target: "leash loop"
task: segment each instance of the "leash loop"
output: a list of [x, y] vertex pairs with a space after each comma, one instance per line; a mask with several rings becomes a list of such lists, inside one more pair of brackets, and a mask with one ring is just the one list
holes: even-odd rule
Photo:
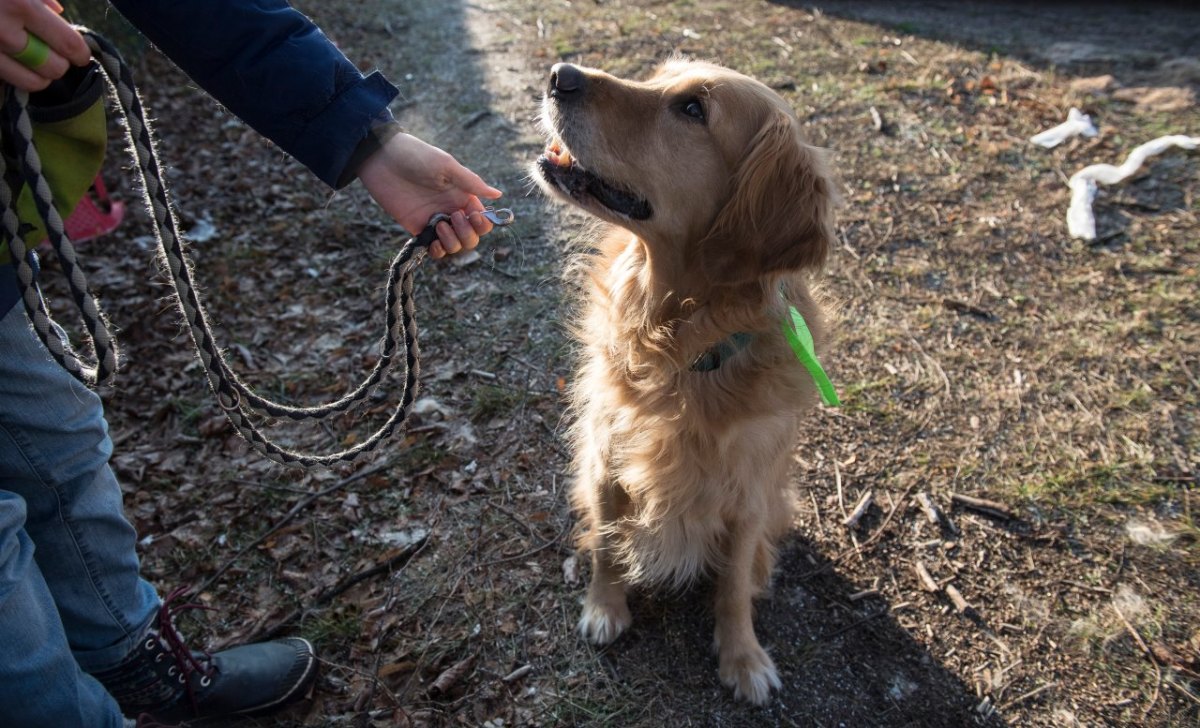
[[[436, 239], [436, 224], [449, 216], [436, 214], [424, 230], [403, 245], [390, 265], [385, 295], [385, 328], [376, 365], [363, 382], [336, 401], [317, 406], [299, 407], [270, 400], [249, 389], [230, 367], [214, 337], [191, 274], [192, 268], [160, 169], [151, 129], [130, 71], [113, 45], [97, 33], [80, 29], [115, 96], [125, 122], [124, 129], [143, 190], [160, 251], [169, 268], [177, 302], [215, 398], [236, 431], [258, 451], [276, 462], [310, 467], [349, 462], [374, 449], [404, 424], [418, 387], [419, 353], [412, 280], [423, 251]], [[45, 218], [52, 242], [63, 263], [73, 297], [84, 318], [99, 361], [93, 368], [83, 364], [59, 336], [38, 289], [15, 210], [15, 201], [21, 187], [6, 172], [0, 157], [0, 172], [11, 184], [0, 184], [3, 232], [9, 241], [26, 310], [47, 350], [74, 376], [89, 385], [109, 382], [116, 370], [117, 353], [114, 340], [92, 296], [41, 172], [26, 111], [28, 96], [12, 88], [4, 105], [6, 116], [13, 116], [22, 171], [34, 192], [39, 213]], [[344, 411], [365, 399], [401, 360], [394, 356], [402, 346], [404, 375], [400, 398], [388, 419], [358, 445], [330, 454], [303, 453], [283, 447], [264, 436], [253, 420], [268, 417], [285, 417], [295, 420], [321, 420]], [[512, 223], [511, 210], [507, 214], [499, 224]]]

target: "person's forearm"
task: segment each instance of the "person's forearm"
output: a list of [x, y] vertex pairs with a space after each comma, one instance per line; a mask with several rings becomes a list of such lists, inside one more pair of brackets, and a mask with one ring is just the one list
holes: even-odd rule
[[348, 164], [374, 124], [391, 117], [386, 107], [398, 91], [377, 72], [364, 77], [311, 21], [282, 0], [263, 0], [253, 3], [224, 0], [110, 0], [114, 6], [197, 83], [240, 118], [311, 169], [322, 180], [335, 187], [354, 179]]

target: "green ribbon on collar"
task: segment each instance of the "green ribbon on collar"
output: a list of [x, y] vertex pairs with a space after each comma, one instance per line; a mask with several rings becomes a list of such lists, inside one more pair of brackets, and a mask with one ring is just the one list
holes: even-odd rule
[[835, 407], [840, 406], [840, 401], [833, 385], [816, 356], [813, 338], [804, 318], [794, 305], [789, 305], [790, 316], [784, 318], [782, 325], [784, 334], [799, 361], [808, 371], [818, 389], [822, 402], [829, 406]]

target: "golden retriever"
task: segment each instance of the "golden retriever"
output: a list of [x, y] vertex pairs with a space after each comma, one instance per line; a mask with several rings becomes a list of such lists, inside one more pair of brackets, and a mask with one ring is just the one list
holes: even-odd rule
[[571, 499], [582, 525], [581, 545], [592, 552], [592, 575], [578, 629], [592, 643], [608, 644], [632, 624], [625, 593], [632, 584], [682, 585], [703, 574], [715, 577], [715, 641], [721, 679], [740, 697], [761, 705], [780, 684], [776, 668], [754, 634], [751, 600], [766, 588], [774, 565], [777, 542], [791, 526], [794, 496], [788, 469], [804, 412], [818, 395], [810, 373], [798, 362], [781, 330], [792, 305], [806, 318], [818, 347], [826, 337], [823, 319], [806, 277], [823, 264], [833, 240], [835, 189], [822, 152], [802, 141], [798, 120], [786, 102], [762, 83], [717, 65], [674, 58], [641, 83], [562, 63], [552, 67], [540, 120], [551, 141], [532, 173], [544, 190], [608, 223], [583, 261], [585, 293], [574, 332], [583, 351], [571, 392], [576, 478]]

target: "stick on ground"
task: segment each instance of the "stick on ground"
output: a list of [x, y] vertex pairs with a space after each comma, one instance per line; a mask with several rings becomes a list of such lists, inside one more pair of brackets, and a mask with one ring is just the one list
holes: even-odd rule
[[934, 592], [939, 591], [939, 586], [923, 563], [919, 561], [916, 561], [914, 567], [917, 575], [923, 587], [927, 591]]
[[850, 515], [844, 519], [843, 525], [849, 528], [854, 528], [872, 502], [873, 498], [873, 491], [868, 489], [861, 497]]
[[956, 610], [960, 613], [966, 612], [970, 607], [957, 588], [952, 585], [945, 585], [944, 590], [954, 604]]
[[983, 499], [956, 493], [952, 493], [951, 497], [953, 501], [973, 510], [1005, 519], [1014, 519], [1015, 516], [1009, 508], [1005, 504], [994, 501]]

